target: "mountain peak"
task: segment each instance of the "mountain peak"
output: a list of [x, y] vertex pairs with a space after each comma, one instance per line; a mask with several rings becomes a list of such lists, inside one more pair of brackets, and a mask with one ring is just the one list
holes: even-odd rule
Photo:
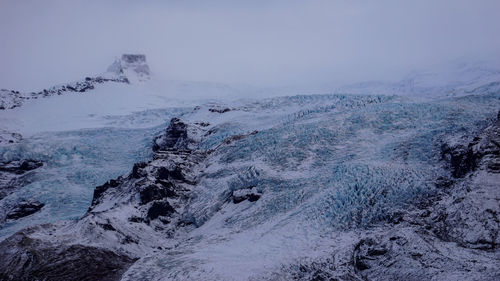
[[108, 68], [107, 72], [116, 75], [126, 77], [129, 81], [134, 82], [138, 82], [148, 80], [150, 77], [150, 71], [149, 67], [146, 62], [146, 56], [143, 54], [123, 54], [120, 59], [116, 59], [114, 63]]

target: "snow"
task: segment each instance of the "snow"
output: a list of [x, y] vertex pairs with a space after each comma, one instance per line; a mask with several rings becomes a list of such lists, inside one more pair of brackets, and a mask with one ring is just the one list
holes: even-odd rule
[[[264, 275], [305, 259], [315, 260], [329, 256], [333, 248], [352, 247], [361, 231], [383, 221], [393, 212], [407, 207], [417, 199], [436, 193], [432, 180], [444, 172], [440, 164], [439, 144], [450, 139], [460, 140], [486, 125], [497, 116], [500, 96], [488, 79], [498, 74], [477, 76], [473, 82], [446, 85], [459, 92], [456, 97], [446, 97], [447, 91], [432, 100], [392, 95], [399, 92], [406, 94], [429, 86], [428, 94], [443, 91], [431, 78], [410, 78], [403, 88], [380, 95], [365, 92], [361, 95], [298, 95], [269, 98], [241, 99], [242, 95], [257, 97], [263, 93], [254, 88], [230, 86], [212, 83], [190, 83], [177, 81], [139, 80], [131, 84], [105, 83], [91, 91], [25, 101], [21, 107], [0, 111], [2, 130], [21, 133], [25, 139], [16, 144], [0, 147], [1, 160], [21, 158], [40, 159], [46, 164], [36, 172], [38, 179], [2, 201], [0, 207], [17, 202], [26, 197], [35, 197], [47, 204], [41, 211], [30, 217], [3, 225], [0, 231], [0, 240], [26, 226], [82, 217], [90, 204], [93, 188], [112, 178], [127, 174], [135, 162], [151, 159], [153, 137], [165, 128], [172, 117], [179, 117], [188, 124], [208, 124], [190, 132], [189, 137], [199, 142], [200, 149], [212, 152], [190, 175], [198, 181], [187, 194], [189, 200], [169, 203], [185, 204], [178, 208], [183, 217], [192, 219], [196, 227], [177, 230], [170, 240], [161, 236], [153, 226], [131, 224], [126, 219], [137, 212], [126, 189], [111, 195], [89, 215], [78, 221], [59, 223], [56, 234], [75, 243], [106, 247], [142, 257], [124, 274], [123, 280], [151, 279], [156, 280], [233, 280], [264, 279]], [[105, 243], [118, 240], [117, 234], [93, 229], [92, 222], [120, 225], [122, 233], [143, 239], [139, 244], [125, 245]], [[236, 204], [228, 197], [256, 192], [262, 197], [254, 202], [244, 201]], [[470, 95], [464, 93], [484, 82], [487, 86]], [[40, 238], [49, 239], [47, 233], [36, 233]], [[151, 165], [168, 165], [160, 161]], [[391, 87], [381, 83], [382, 90]], [[474, 77], [468, 69], [466, 77]]]
[[[198, 227], [187, 234], [176, 238], [179, 242], [174, 248], [149, 255], [133, 265], [124, 276], [124, 280], [150, 279], [159, 280], [186, 280], [202, 278], [206, 280], [235, 280], [264, 279], [260, 274], [267, 272], [278, 272], [283, 265], [308, 258], [313, 260], [330, 254], [329, 247], [339, 249], [333, 233], [342, 236], [354, 229], [364, 229], [387, 217], [392, 211], [402, 208], [421, 196], [432, 195], [435, 190], [431, 180], [443, 172], [439, 167], [438, 146], [429, 145], [450, 134], [471, 133], [480, 121], [494, 118], [498, 103], [498, 94], [488, 97], [472, 97], [428, 103], [417, 103], [395, 97], [347, 96], [304, 96], [270, 99], [237, 107], [222, 115], [209, 112], [206, 106], [184, 116], [185, 120], [211, 120], [215, 133], [201, 142], [204, 148], [217, 148], [211, 155], [187, 206], [182, 216], [193, 218]], [[251, 187], [262, 193], [262, 197], [254, 203], [246, 201], [236, 204], [227, 200], [228, 192], [245, 193], [240, 189]], [[235, 143], [220, 145], [228, 136], [247, 133], [258, 129], [258, 134], [248, 135]]]

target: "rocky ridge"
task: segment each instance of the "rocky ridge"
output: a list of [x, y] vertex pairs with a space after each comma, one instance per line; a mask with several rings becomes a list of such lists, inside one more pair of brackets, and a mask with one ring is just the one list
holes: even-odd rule
[[120, 60], [119, 58], [109, 67], [107, 72], [101, 75], [93, 77], [87, 77], [83, 80], [56, 86], [36, 92], [25, 93], [13, 90], [4, 89], [0, 89], [0, 110], [4, 110], [11, 109], [22, 106], [25, 101], [70, 93], [85, 93], [93, 89], [100, 84], [112, 82], [117, 83], [124, 83], [129, 84], [131, 80], [135, 82], [149, 80], [150, 71], [146, 61], [145, 55], [133, 54], [123, 54]]

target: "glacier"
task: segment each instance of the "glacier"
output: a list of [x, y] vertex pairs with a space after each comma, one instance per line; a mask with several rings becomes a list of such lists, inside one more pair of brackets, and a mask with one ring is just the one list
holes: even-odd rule
[[[17, 131], [24, 137], [0, 146], [0, 163], [33, 158], [43, 162], [43, 166], [32, 171], [30, 182], [0, 200], [2, 214], [24, 199], [35, 199], [45, 204], [39, 212], [19, 219], [0, 221], [0, 252], [6, 259], [0, 263], [0, 280], [9, 280], [34, 278], [58, 280], [92, 278], [107, 280], [373, 280], [393, 279], [426, 280], [494, 280], [499, 276], [498, 233], [499, 199], [498, 152], [500, 93], [491, 77], [498, 74], [492, 71], [490, 76], [483, 75], [471, 82], [446, 85], [446, 90], [441, 96], [430, 90], [431, 96], [412, 96], [410, 90], [395, 95], [393, 85], [385, 86], [386, 94], [363, 88], [362, 94], [350, 93], [348, 86], [340, 93], [240, 99], [228, 96], [234, 89], [212, 84], [168, 82], [171, 91], [162, 96], [157, 82], [142, 78], [132, 85], [120, 83], [103, 85], [85, 95], [75, 96], [65, 95], [32, 101], [0, 113], [6, 131]], [[175, 95], [187, 89], [194, 93], [213, 91], [217, 96], [204, 99], [176, 99]], [[47, 120], [39, 117], [57, 106], [64, 108]], [[476, 161], [459, 174], [453, 172], [470, 158]], [[112, 108], [92, 106], [103, 97]], [[82, 102], [82, 108], [71, 111], [72, 101]], [[68, 122], [57, 130], [57, 121], [66, 117]], [[102, 263], [109, 273], [98, 267], [100, 257], [107, 257]], [[41, 255], [53, 263], [41, 261]]]
[[[330, 237], [364, 229], [390, 219], [400, 210], [437, 195], [434, 179], [445, 173], [440, 166], [440, 143], [448, 138], [462, 138], [491, 123], [495, 119], [500, 95], [452, 99], [423, 103], [417, 103], [402, 97], [329, 95], [321, 96], [299, 96], [274, 99], [249, 105], [234, 109], [226, 118], [236, 121], [216, 124], [217, 131], [201, 142], [201, 147], [209, 150], [217, 147], [205, 169], [182, 216], [197, 226], [180, 245], [174, 246], [171, 251], [161, 251], [138, 261], [125, 274], [125, 280], [151, 279], [156, 280], [196, 279], [213, 280], [245, 280], [251, 276], [256, 279], [277, 277], [258, 276], [255, 272], [278, 270], [280, 265], [325, 254], [323, 247], [332, 247]], [[262, 197], [255, 204], [247, 201], [238, 205], [228, 203], [227, 199], [235, 190], [255, 187]], [[260, 129], [259, 133], [247, 135], [235, 144], [219, 146], [228, 136], [248, 133]], [[189, 120], [201, 120], [196, 112]], [[298, 109], [295, 113], [286, 111], [294, 107]]]

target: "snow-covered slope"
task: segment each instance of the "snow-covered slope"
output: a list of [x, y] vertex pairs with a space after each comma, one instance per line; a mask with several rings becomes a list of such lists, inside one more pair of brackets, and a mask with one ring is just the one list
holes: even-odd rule
[[445, 96], [461, 96], [473, 93], [477, 94], [482, 93], [494, 93], [500, 91], [500, 71], [496, 68], [480, 62], [472, 63], [457, 62], [434, 68], [411, 72], [407, 75], [402, 80], [394, 82], [384, 81], [369, 81], [343, 86], [335, 91], [340, 93], [363, 94], [376, 94], [403, 95], [417, 97], [433, 98]]
[[[488, 161], [498, 161], [495, 147], [489, 148], [497, 139], [498, 125], [482, 130], [495, 122], [500, 104], [500, 92], [429, 102], [415, 102], [403, 97], [389, 96], [355, 96], [333, 95], [283, 97], [238, 104], [213, 103], [197, 107], [171, 120], [166, 131], [154, 140], [152, 160], [135, 164], [130, 174], [111, 180], [95, 189], [91, 207], [81, 219], [34, 227], [20, 232], [2, 242], [0, 248], [9, 261], [0, 264], [1, 269], [16, 278], [28, 276], [55, 277], [52, 265], [36, 258], [36, 262], [25, 266], [22, 255], [48, 255], [50, 261], [59, 259], [59, 278], [79, 278], [88, 273], [84, 270], [72, 271], [74, 267], [84, 267], [89, 261], [76, 262], [73, 258], [55, 257], [51, 249], [59, 248], [79, 258], [82, 252], [95, 252], [96, 257], [107, 256], [108, 260], [102, 264], [116, 280], [115, 272], [123, 272], [122, 280], [256, 280], [334, 278], [345, 280], [399, 278], [419, 279], [435, 275], [442, 279], [473, 279], [492, 280], [498, 275], [497, 234], [498, 205], [493, 204], [471, 216], [463, 216], [455, 212], [452, 198], [462, 186], [473, 186], [459, 175], [453, 176], [454, 162], [443, 160], [442, 155], [468, 155], [448, 151], [480, 134], [485, 144], [477, 147], [478, 160], [488, 159], [465, 171], [472, 181], [488, 179], [489, 186], [478, 182], [475, 186], [498, 193], [497, 168]], [[478, 222], [478, 227], [453, 230], [439, 225], [450, 223], [438, 216], [443, 204], [449, 218], [458, 216], [465, 225]], [[498, 197], [486, 198], [478, 192], [468, 206], [491, 200], [497, 203]], [[463, 238], [460, 233], [474, 231], [477, 237]]]
[[[231, 97], [235, 93], [259, 93], [253, 89], [242, 89], [207, 83], [159, 82], [153, 79], [135, 83], [106, 83], [83, 95], [63, 95], [26, 102], [23, 106], [0, 113], [8, 130], [18, 130], [25, 136], [0, 147], [1, 162], [0, 177], [10, 189], [0, 203], [0, 254], [0, 280], [46, 279], [51, 280], [87, 279], [110, 280], [485, 280], [496, 280], [499, 275], [499, 215], [500, 91], [490, 86], [490, 75], [480, 73], [475, 79], [446, 86], [461, 93], [454, 97], [444, 95], [423, 99], [405, 95], [343, 94], [303, 95], [239, 100]], [[442, 88], [428, 85], [411, 88], [415, 91], [427, 87], [437, 94]], [[472, 85], [468, 94], [463, 91], [462, 85]]]

